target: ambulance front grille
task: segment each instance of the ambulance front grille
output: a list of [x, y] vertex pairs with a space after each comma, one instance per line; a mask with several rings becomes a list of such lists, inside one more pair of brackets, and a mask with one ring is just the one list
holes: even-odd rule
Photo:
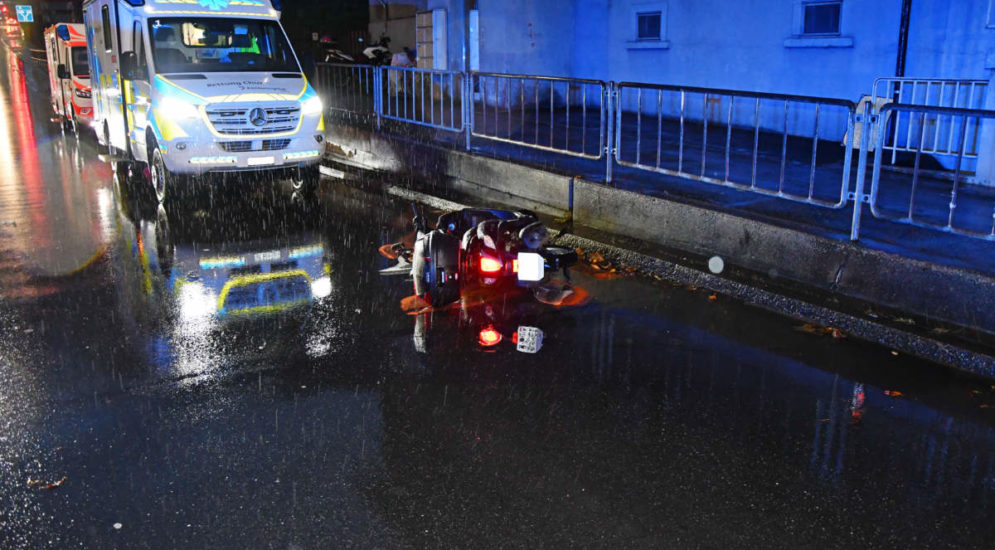
[[211, 104], [206, 107], [206, 112], [208, 119], [217, 133], [224, 135], [261, 135], [295, 131], [298, 126], [300, 119], [300, 107], [298, 102], [262, 107], [256, 105], [234, 104]]

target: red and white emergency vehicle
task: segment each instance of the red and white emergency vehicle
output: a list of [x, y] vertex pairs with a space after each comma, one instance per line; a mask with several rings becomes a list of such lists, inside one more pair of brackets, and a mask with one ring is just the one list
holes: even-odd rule
[[89, 125], [93, 119], [90, 78], [86, 40], [83, 25], [71, 23], [58, 23], [45, 30], [44, 35], [51, 92], [51, 103], [54, 111], [67, 129], [75, 130], [82, 124]]

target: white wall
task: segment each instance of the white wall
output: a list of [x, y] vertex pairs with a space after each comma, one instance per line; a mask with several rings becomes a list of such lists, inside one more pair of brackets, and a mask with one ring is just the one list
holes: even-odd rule
[[[415, 12], [427, 10], [427, 0], [407, 0], [398, 2], [388, 2], [389, 6], [385, 13], [389, 18], [386, 22], [386, 34], [391, 40], [389, 47], [392, 52], [401, 52], [405, 46], [414, 50], [416, 46], [415, 33]], [[385, 11], [382, 4], [379, 0], [370, 0], [370, 22], [368, 28], [371, 41], [376, 43], [384, 32], [385, 24], [384, 17]]]

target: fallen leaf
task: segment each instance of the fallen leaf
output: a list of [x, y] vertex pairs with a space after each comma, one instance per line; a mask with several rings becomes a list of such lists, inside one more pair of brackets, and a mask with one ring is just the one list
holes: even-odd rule
[[43, 481], [35, 479], [32, 479], [30, 476], [27, 481], [27, 486], [29, 487], [33, 487], [35, 486], [43, 483]]
[[984, 409], [990, 408], [990, 405], [988, 404], [982, 404], [978, 407]]
[[67, 478], [65, 476], [58, 481], [47, 485], [41, 488], [44, 490], [51, 490], [59, 487], [65, 482]]
[[897, 391], [890, 390], [886, 390], [882, 393], [887, 396], [892, 397], [902, 397], [903, 395], [901, 392]]
[[949, 329], [940, 327], [936, 327], [931, 330], [932, 333], [940, 335], [949, 333], [950, 331]]
[[978, 390], [971, 390], [971, 394], [975, 396], [978, 396], [982, 394], [982, 392]]
[[713, 294], [712, 294], [708, 296], [708, 299], [713, 302], [717, 300], [717, 295]]
[[598, 252], [594, 252], [588, 257], [588, 261], [593, 264], [596, 264], [605, 262], [605, 258]]
[[894, 356], [898, 356], [900, 354], [896, 351], [892, 350], [890, 353]]
[[903, 317], [898, 317], [894, 319], [897, 322], [909, 325], [914, 325], [915, 323], [914, 319]]
[[694, 292], [700, 289], [699, 288], [699, 287], [692, 285], [688, 285], [684, 288], [689, 291]]
[[836, 328], [832, 327], [827, 327], [826, 331], [832, 338], [837, 339], [842, 339], [846, 338], [846, 334], [842, 331]]
[[424, 309], [429, 306], [428, 302], [416, 295], [412, 295], [401, 299], [401, 306], [402, 310], [410, 312], [411, 311]]
[[806, 323], [806, 324], [799, 326], [794, 327], [794, 330], [811, 334], [820, 334], [820, 328], [810, 323]]

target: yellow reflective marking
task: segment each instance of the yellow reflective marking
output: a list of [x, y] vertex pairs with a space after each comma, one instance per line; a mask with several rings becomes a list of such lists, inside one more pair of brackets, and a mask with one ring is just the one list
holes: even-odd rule
[[[222, 310], [228, 294], [232, 288], [252, 284], [287, 278], [304, 277], [310, 285], [311, 280], [307, 273], [303, 270], [291, 270], [289, 271], [284, 271], [246, 275], [235, 277], [226, 282], [218, 298], [217, 307], [218, 310]], [[263, 306], [266, 307], [275, 307], [273, 306]], [[237, 310], [240, 311], [248, 311], [246, 310]]]
[[265, 17], [275, 19], [279, 19], [279, 15], [266, 12], [262, 13], [256, 12], [230, 12], [208, 11], [178, 10], [169, 10], [163, 11], [158, 10], [151, 12], [153, 16], [167, 15], [193, 15], [236, 16]]
[[159, 78], [168, 84], [180, 90], [190, 94], [204, 101], [209, 101], [204, 97], [199, 95], [176, 84], [165, 77], [157, 74], [156, 77]]
[[162, 138], [165, 141], [170, 141], [177, 138], [188, 137], [188, 134], [183, 130], [181, 126], [166, 115], [164, 117], [160, 109], [156, 108], [153, 112], [154, 117]]
[[230, 315], [246, 315], [272, 313], [308, 304], [312, 301], [309, 299], [303, 299], [278, 305], [256, 306], [249, 308], [234, 310], [227, 312]]
[[325, 130], [325, 126], [324, 122], [323, 115], [320, 115], [319, 122], [316, 131], [322, 132]]

